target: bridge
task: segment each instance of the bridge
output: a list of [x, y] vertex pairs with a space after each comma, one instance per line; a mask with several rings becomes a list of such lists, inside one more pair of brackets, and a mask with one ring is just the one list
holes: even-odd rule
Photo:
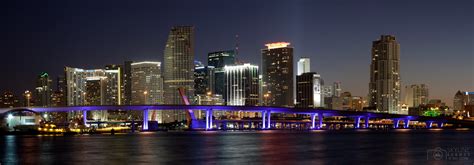
[[[271, 129], [275, 128], [275, 121], [272, 121], [271, 114], [301, 114], [311, 116], [310, 127], [312, 129], [321, 129], [323, 125], [323, 121], [324, 117], [340, 116], [354, 119], [353, 124], [355, 128], [369, 128], [370, 120], [381, 119], [391, 120], [394, 128], [400, 128], [400, 122], [403, 123], [402, 128], [409, 128], [410, 121], [426, 122], [426, 128], [431, 128], [433, 124], [437, 124], [438, 127], [443, 127], [444, 124], [452, 124], [458, 126], [474, 126], [474, 122], [454, 119], [445, 117], [412, 116], [408, 115], [381, 113], [361, 111], [330, 110], [326, 109], [300, 108], [281, 107], [261, 106], [235, 106], [213, 105], [101, 105], [99, 106], [78, 106], [56, 107], [29, 107], [7, 108], [0, 109], [0, 115], [4, 115], [15, 111], [29, 111], [37, 113], [50, 112], [82, 112], [84, 124], [87, 124], [87, 112], [98, 110], [119, 110], [142, 111], [143, 116], [148, 116], [149, 110], [181, 110], [192, 114], [192, 110], [200, 110], [205, 111], [205, 124], [201, 126], [194, 125], [199, 122], [193, 116], [191, 123], [194, 123], [193, 129], [200, 129], [212, 130], [214, 127], [213, 123], [218, 121], [213, 121], [213, 111], [230, 111], [253, 112], [259, 112], [262, 116], [259, 122], [260, 129]], [[148, 130], [148, 117], [143, 118], [142, 130]], [[361, 124], [361, 118], [365, 122]], [[276, 121], [282, 123], [285, 121]]]

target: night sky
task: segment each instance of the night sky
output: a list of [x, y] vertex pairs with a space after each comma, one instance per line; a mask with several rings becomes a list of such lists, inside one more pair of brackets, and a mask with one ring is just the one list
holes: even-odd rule
[[353, 95], [366, 96], [368, 91], [370, 55], [371, 43], [383, 34], [391, 34], [396, 36], [401, 48], [401, 77], [403, 86], [414, 83], [424, 83], [429, 85], [431, 98], [439, 98], [451, 105], [453, 96], [457, 90], [465, 90], [474, 91], [474, 49], [473, 13], [474, 0], [448, 1], [431, 0], [373, 1], [360, 0], [354, 1], [264, 1], [246, 0], [232, 1], [228, 0], [214, 1], [179, 0], [161, 1], [61, 1], [6, 1], [1, 4], [0, 47], [2, 77], [0, 83], [0, 91], [12, 90], [18, 93], [27, 89], [33, 90], [36, 76], [43, 71], [49, 72], [52, 76], [63, 74], [63, 66], [85, 68], [102, 68], [107, 64], [121, 64], [126, 60], [155, 60], [162, 61], [164, 47], [170, 27], [177, 25], [194, 25], [196, 33], [195, 44], [196, 59], [205, 62], [209, 52], [233, 48], [236, 42], [235, 35], [239, 35], [240, 53], [238, 59], [260, 65], [261, 50], [266, 42], [287, 41], [294, 47], [295, 61], [301, 56], [311, 57], [311, 69], [321, 74], [327, 84], [337, 80], [342, 82], [343, 91], [350, 91]]

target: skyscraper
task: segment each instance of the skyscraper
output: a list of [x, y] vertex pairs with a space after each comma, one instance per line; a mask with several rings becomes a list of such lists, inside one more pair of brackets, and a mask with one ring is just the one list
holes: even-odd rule
[[257, 105], [259, 98], [259, 84], [258, 66], [249, 64], [240, 65], [229, 65], [224, 67], [225, 77], [225, 85], [226, 89], [225, 90], [226, 94], [227, 105]]
[[296, 89], [297, 103], [296, 107], [307, 108], [312, 108], [323, 107], [324, 105], [324, 98], [322, 89], [323, 85], [322, 79], [321, 79], [320, 75], [314, 72], [308, 72], [296, 76]]
[[[131, 100], [132, 105], [148, 105], [161, 104], [164, 102], [163, 93], [163, 80], [161, 76], [161, 63], [153, 61], [145, 61], [141, 62], [137, 62], [131, 63]], [[163, 115], [162, 111], [152, 110], [147, 117], [151, 120], [156, 121], [159, 123], [163, 123]], [[131, 118], [136, 118], [143, 117], [143, 114], [139, 112], [130, 112]]]
[[125, 105], [131, 105], [132, 100], [131, 88], [132, 85], [131, 84], [131, 63], [133, 63], [133, 61], [125, 61], [124, 63], [122, 75], [122, 80], [123, 78], [122, 84], [123, 88], [122, 86], [122, 103]]
[[342, 92], [341, 86], [341, 82], [338, 81], [333, 83], [333, 89], [332, 87], [333, 91], [333, 95], [339, 97], [340, 97], [340, 96]]
[[121, 76], [122, 76], [122, 67], [119, 65], [106, 65], [105, 68], [105, 75], [107, 79], [106, 84], [105, 105], [121, 105], [122, 103], [122, 91], [123, 93], [122, 86], [122, 82], [123, 80]]
[[306, 57], [301, 57], [297, 63], [297, 75], [300, 75], [307, 72], [310, 72], [310, 58]]
[[278, 42], [276, 43], [272, 43], [266, 44], [267, 49], [262, 49], [262, 76], [265, 89], [263, 94], [269, 96], [265, 99], [268, 106], [277, 106], [290, 107], [294, 105], [293, 80], [294, 82], [293, 71], [293, 48], [288, 46], [291, 44], [287, 42]]
[[144, 61], [142, 62], [135, 62], [131, 64], [131, 95], [132, 101], [131, 99], [133, 105], [146, 105], [161, 104], [164, 102], [163, 97], [163, 81], [161, 75], [161, 63], [152, 61]]
[[[194, 92], [194, 26], [174, 26], [170, 31], [164, 52], [164, 70], [163, 74], [164, 82], [164, 100], [165, 104], [184, 104], [181, 99], [177, 88], [183, 88], [190, 100], [193, 100]], [[185, 120], [185, 112], [181, 111], [166, 111], [164, 115], [164, 122], [168, 122], [181, 121]]]
[[399, 113], [400, 105], [399, 103], [400, 99], [400, 87], [399, 62], [400, 60], [399, 55], [399, 51], [400, 47], [394, 36], [390, 35], [382, 35], [379, 40], [373, 41], [372, 48], [372, 55], [370, 69], [370, 81], [369, 86], [370, 102], [369, 106], [380, 112]]
[[[224, 90], [225, 90], [224, 83], [224, 66], [229, 65], [234, 65], [235, 63], [235, 56], [236, 52], [233, 50], [228, 50], [226, 51], [220, 51], [208, 53], [208, 66], [213, 66], [214, 68], [214, 85], [213, 94], [225, 95]], [[224, 95], [224, 99], [226, 98]]]
[[209, 93], [212, 94], [214, 93], [215, 69], [213, 66], [199, 66], [194, 69], [195, 82], [194, 86], [195, 90], [195, 95], [204, 95]]
[[34, 93], [35, 105], [38, 106], [42, 106], [44, 107], [51, 106], [52, 86], [52, 81], [49, 76], [48, 73], [44, 72], [42, 72], [38, 77], [36, 83], [36, 87]]
[[405, 105], [406, 103], [408, 107], [417, 107], [420, 105], [424, 105], [428, 104], [429, 98], [429, 92], [428, 87], [424, 84], [412, 84], [414, 85], [409, 85], [405, 87], [405, 95], [404, 99]]
[[458, 90], [455, 95], [453, 101], [453, 110], [456, 111], [460, 111], [464, 110], [464, 106], [466, 105], [466, 100], [468, 100], [464, 97], [466, 97], [464, 92], [462, 92]]
[[[69, 106], [73, 106], [86, 105], [86, 101], [88, 101], [87, 95], [88, 93], [87, 89], [88, 81], [91, 81], [88, 83], [95, 83], [97, 87], [97, 82], [91, 80], [104, 79], [101, 80], [103, 87], [100, 87], [106, 90], [104, 94], [100, 96], [102, 101], [100, 105], [120, 105], [121, 86], [120, 81], [120, 70], [111, 68], [105, 69], [94, 69], [86, 70], [78, 68], [65, 67], [66, 92], [67, 104]], [[73, 117], [77, 117], [83, 113], [80, 112], [69, 112], [69, 118]], [[98, 104], [98, 101], [94, 100], [93, 103]], [[90, 87], [91, 91], [93, 89], [99, 89]]]

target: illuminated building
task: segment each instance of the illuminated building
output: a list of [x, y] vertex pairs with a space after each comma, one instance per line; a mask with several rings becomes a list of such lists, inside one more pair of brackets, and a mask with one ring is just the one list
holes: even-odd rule
[[[186, 96], [192, 101], [194, 94], [194, 27], [190, 26], [174, 26], [170, 31], [164, 52], [164, 67], [163, 71], [164, 87], [163, 85], [164, 93], [164, 104], [184, 104], [177, 89], [179, 88], [183, 88]], [[163, 120], [166, 122], [182, 121], [186, 120], [184, 111], [171, 110], [164, 112]]]
[[463, 111], [464, 109], [465, 104], [466, 106], [465, 97], [465, 93], [460, 91], [457, 91], [454, 97], [453, 102], [453, 110], [458, 111]]
[[20, 101], [16, 98], [12, 92], [6, 91], [5, 93], [4, 91], [0, 98], [0, 108], [5, 108], [20, 107], [21, 105]]
[[[161, 63], [152, 61], [144, 61], [142, 62], [137, 62], [131, 63], [131, 97], [132, 105], [146, 105], [163, 104], [164, 100], [163, 95], [163, 80], [161, 76]], [[158, 121], [158, 123], [162, 123], [162, 111], [151, 111], [149, 114], [152, 121]], [[144, 114], [131, 114], [135, 117], [139, 117]]]
[[351, 109], [355, 110], [356, 111], [362, 111], [364, 106], [364, 101], [362, 97], [358, 96], [352, 96], [352, 104]]
[[132, 88], [131, 90], [132, 85], [131, 74], [132, 76], [131, 69], [131, 63], [133, 63], [133, 61], [125, 61], [124, 63], [122, 75], [122, 92], [122, 99], [123, 97], [122, 103], [125, 105], [131, 105], [132, 103], [132, 93], [131, 95]]
[[400, 87], [399, 62], [400, 58], [399, 51], [400, 47], [394, 36], [388, 35], [382, 35], [379, 40], [373, 41], [372, 48], [372, 55], [370, 69], [370, 80], [369, 87], [370, 101], [369, 106], [373, 108], [378, 112], [395, 113], [399, 113], [400, 105]]
[[302, 57], [302, 59], [301, 57], [297, 63], [297, 75], [300, 75], [304, 73], [310, 72], [310, 58], [306, 57]]
[[214, 86], [213, 93], [222, 95], [226, 94], [224, 92], [225, 89], [224, 84], [224, 66], [229, 65], [234, 65], [235, 63], [235, 56], [236, 52], [233, 50], [229, 50], [225, 51], [220, 51], [208, 53], [208, 66], [213, 66], [214, 68]]
[[38, 77], [36, 83], [36, 87], [34, 93], [35, 105], [38, 106], [42, 106], [44, 107], [51, 106], [52, 85], [52, 81], [49, 76], [48, 73], [44, 72], [42, 72]]
[[429, 94], [428, 87], [424, 84], [414, 84], [405, 87], [405, 95], [404, 99], [405, 99], [404, 103], [409, 107], [416, 107], [420, 105], [426, 105], [428, 102], [429, 98]]
[[264, 95], [265, 93], [269, 96], [265, 99], [268, 106], [275, 106], [292, 107], [294, 104], [294, 88], [293, 83], [294, 79], [293, 74], [293, 48], [288, 46], [291, 44], [287, 42], [278, 42], [276, 43], [272, 43], [266, 44], [267, 49], [262, 49], [262, 76], [265, 87]]
[[296, 85], [297, 107], [306, 108], [312, 108], [323, 107], [324, 105], [324, 97], [322, 93], [322, 89], [321, 89], [324, 84], [322, 82], [320, 75], [314, 72], [307, 72], [297, 76], [296, 79]]
[[122, 103], [122, 91], [123, 93], [122, 86], [122, 67], [118, 65], [106, 65], [105, 70], [105, 75], [107, 79], [106, 88], [105, 101], [105, 105], [121, 105]]
[[[225, 100], [224, 100], [222, 95], [215, 94], [211, 94], [210, 92], [206, 94], [197, 94], [195, 98], [195, 103], [198, 105], [225, 105]], [[200, 110], [194, 113], [198, 116], [195, 117], [198, 119], [205, 119], [205, 111]], [[223, 111], [215, 111], [217, 112], [213, 112], [213, 116], [218, 117], [220, 117], [224, 115], [226, 113]]]
[[344, 92], [342, 93], [341, 93], [340, 97], [342, 101], [342, 110], [353, 110], [353, 103], [352, 96], [350, 92]]
[[215, 77], [214, 79], [215, 73], [214, 75], [215, 68], [212, 66], [197, 66], [199, 67], [195, 67], [194, 73], [195, 81], [194, 79], [195, 84], [194, 85], [195, 91], [195, 95], [202, 94], [200, 95], [206, 94], [209, 92], [214, 93], [214, 85]]
[[[86, 99], [87, 91], [86, 89], [88, 80], [100, 78], [104, 79], [104, 84], [105, 94], [100, 96], [105, 100], [100, 105], [121, 105], [121, 96], [120, 69], [115, 68], [103, 69], [94, 69], [86, 70], [78, 68], [65, 67], [65, 74], [67, 106], [73, 106], [86, 105]], [[77, 117], [83, 113], [77, 112], [71, 112], [68, 117], [70, 118]], [[99, 103], [94, 101], [93, 103]]]
[[[107, 77], [103, 76], [105, 77], [95, 76], [97, 77], [87, 77], [86, 79], [85, 94], [85, 100], [84, 104], [87, 105], [106, 105], [106, 95]], [[88, 119], [91, 119], [95, 121], [106, 121], [108, 116], [108, 114], [106, 110], [99, 110], [97, 111], [93, 111], [89, 113], [88, 114]]]
[[333, 91], [333, 95], [339, 97], [340, 97], [342, 91], [341, 86], [341, 82], [334, 82], [333, 85], [333, 89], [332, 87]]
[[225, 77], [225, 91], [226, 101], [227, 105], [257, 105], [259, 96], [258, 73], [258, 66], [249, 64], [240, 65], [230, 65], [224, 67]]

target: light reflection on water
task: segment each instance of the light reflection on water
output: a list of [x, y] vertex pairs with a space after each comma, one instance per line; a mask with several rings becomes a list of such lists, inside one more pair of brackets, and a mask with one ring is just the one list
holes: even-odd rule
[[71, 163], [104, 164], [159, 163], [168, 164], [197, 162], [202, 164], [255, 163], [279, 164], [304, 163], [324, 164], [357, 163], [377, 163], [392, 162], [398, 164], [428, 163], [426, 157], [426, 150], [444, 146], [459, 147], [473, 147], [474, 132], [470, 131], [438, 130], [416, 130], [398, 129], [390, 131], [371, 131], [367, 130], [347, 131], [326, 131], [322, 130], [303, 132], [286, 132], [269, 130], [254, 132], [223, 132], [219, 131], [201, 132], [165, 132], [112, 135], [51, 136], [19, 136], [12, 135], [0, 136], [0, 163], [27, 164], [49, 164], [56, 163], [60, 164]]

